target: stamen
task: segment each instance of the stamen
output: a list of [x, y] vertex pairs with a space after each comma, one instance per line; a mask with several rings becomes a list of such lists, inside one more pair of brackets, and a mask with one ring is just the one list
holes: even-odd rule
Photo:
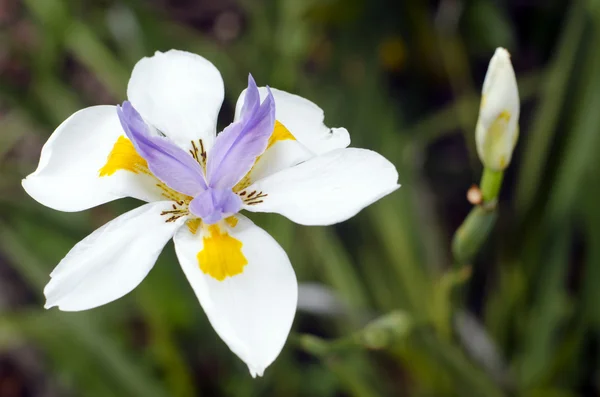
[[177, 214], [186, 213], [189, 211], [186, 209], [175, 209], [173, 210], [162, 211], [161, 214], [161, 215], [172, 214]]
[[202, 139], [199, 139], [200, 151], [201, 156], [202, 160], [203, 163], [206, 164], [206, 158], [207, 154], [204, 148], [203, 141]]
[[190, 149], [189, 151], [191, 155], [196, 161], [199, 164], [205, 169], [206, 165], [206, 157], [207, 155], [204, 147], [202, 138], [198, 140], [198, 145], [196, 145], [196, 142], [192, 140], [191, 143], [193, 149]]
[[173, 222], [180, 218], [184, 216], [185, 215], [175, 215], [169, 218], [164, 222], [168, 223]]
[[191, 153], [193, 158], [199, 163], [200, 163], [198, 156], [198, 149], [196, 146], [194, 141], [191, 141], [191, 142], [193, 149], [194, 150], [190, 150], [190, 154]]
[[[188, 206], [189, 202], [182, 201], [175, 198], [172, 204], [172, 210], [164, 210], [159, 215], [169, 217], [165, 221], [166, 223], [170, 223], [175, 221], [185, 216], [189, 215], [189, 211]], [[165, 195], [167, 194], [162, 194]]]
[[247, 195], [247, 191], [243, 191], [239, 193], [238, 194], [242, 199], [245, 204], [251, 205], [258, 204], [263, 202], [264, 201], [259, 199], [261, 199], [268, 196], [269, 195], [262, 192], [263, 191], [257, 192], [258, 191], [253, 191], [248, 194]]

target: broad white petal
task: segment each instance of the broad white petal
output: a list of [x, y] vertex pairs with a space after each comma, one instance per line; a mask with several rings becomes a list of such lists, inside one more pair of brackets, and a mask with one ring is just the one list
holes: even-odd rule
[[128, 98], [144, 119], [186, 150], [191, 148], [191, 142], [202, 138], [205, 148], [212, 146], [216, 131], [217, 118], [224, 96], [224, 85], [220, 73], [212, 63], [199, 55], [177, 50], [171, 50], [164, 53], [156, 52], [154, 56], [141, 59], [134, 67], [128, 86]]
[[[276, 119], [286, 127], [299, 142], [315, 154], [320, 154], [328, 152], [335, 149], [347, 147], [350, 143], [350, 138], [348, 132], [345, 128], [328, 128], [324, 123], [324, 111], [312, 102], [299, 96], [282, 91], [277, 89], [271, 88], [275, 100], [276, 110]], [[238, 118], [242, 108], [245, 94], [245, 89], [239, 97], [236, 107], [236, 119]], [[267, 92], [266, 87], [260, 87], [261, 100], [265, 99]]]
[[46, 308], [57, 306], [62, 311], [80, 311], [100, 306], [124, 296], [136, 287], [145, 277], [154, 265], [165, 244], [171, 239], [177, 228], [181, 226], [183, 218], [173, 222], [165, 222], [166, 217], [160, 215], [162, 211], [171, 209], [172, 202], [157, 202], [144, 205], [122, 215], [106, 224], [78, 243], [74, 247], [51, 273], [51, 279], [43, 291], [46, 297]]
[[[283, 215], [297, 223], [307, 225], [329, 225], [343, 221], [355, 215], [362, 209], [398, 188], [398, 174], [393, 164], [377, 153], [366, 149], [348, 148], [335, 150], [279, 172], [256, 182], [241, 192], [245, 198], [245, 209], [255, 212], [275, 212]], [[262, 197], [252, 200], [256, 195]]]
[[100, 169], [107, 163], [108, 157], [118, 139], [125, 135], [118, 118], [115, 106], [95, 106], [78, 111], [66, 120], [57, 128], [43, 147], [39, 164], [36, 171], [23, 180], [22, 184], [27, 193], [40, 203], [53, 209], [70, 212], [84, 210], [119, 198], [128, 196], [147, 201], [159, 200], [161, 192], [156, 186], [156, 179], [147, 175], [121, 170], [109, 176], [100, 176]]
[[183, 269], [210, 321], [215, 330], [232, 351], [247, 364], [252, 375], [262, 376], [264, 369], [271, 364], [281, 351], [291, 328], [297, 305], [297, 283], [293, 269], [285, 252], [271, 236], [242, 215], [236, 215], [238, 222], [235, 227], [227, 227], [227, 231], [231, 237], [242, 243], [241, 251], [248, 262], [241, 273], [219, 281], [201, 270], [197, 256], [205, 246], [204, 238], [208, 235], [201, 231], [193, 235], [186, 227], [182, 227], [174, 237], [176, 252]]

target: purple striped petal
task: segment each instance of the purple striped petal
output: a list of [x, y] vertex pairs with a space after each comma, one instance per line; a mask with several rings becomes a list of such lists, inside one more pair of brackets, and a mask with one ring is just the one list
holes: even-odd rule
[[269, 138], [273, 131], [275, 120], [275, 102], [270, 90], [264, 101], [260, 105], [260, 95], [254, 79], [249, 75], [245, 100], [240, 120], [231, 124], [218, 135], [208, 157], [207, 168], [207, 178], [209, 186], [218, 189], [230, 189], [250, 171], [257, 157], [265, 151]]
[[209, 224], [213, 224], [226, 217], [239, 212], [242, 206], [242, 199], [230, 189], [213, 189], [209, 187], [208, 189], [200, 194], [191, 201], [189, 208], [193, 214], [201, 218], [204, 223]]
[[122, 127], [138, 153], [147, 161], [149, 169], [154, 175], [168, 186], [176, 191], [193, 197], [206, 190], [207, 186], [204, 177], [201, 166], [195, 161], [191, 155], [165, 137], [151, 134], [149, 127], [129, 101], [125, 101], [122, 106], [117, 106], [117, 111]]

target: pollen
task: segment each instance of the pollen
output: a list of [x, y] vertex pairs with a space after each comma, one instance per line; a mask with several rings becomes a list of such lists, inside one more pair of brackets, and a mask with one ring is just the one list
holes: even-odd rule
[[248, 262], [242, 251], [242, 243], [238, 240], [230, 236], [227, 232], [222, 230], [218, 224], [208, 226], [208, 236], [203, 237], [204, 248], [197, 254], [197, 258], [201, 271], [219, 281], [223, 281], [228, 277], [232, 277], [242, 273]]
[[135, 173], [149, 173], [147, 162], [137, 153], [131, 141], [124, 136], [120, 136], [117, 140], [108, 156], [106, 164], [99, 170], [99, 177], [110, 176], [121, 169]]

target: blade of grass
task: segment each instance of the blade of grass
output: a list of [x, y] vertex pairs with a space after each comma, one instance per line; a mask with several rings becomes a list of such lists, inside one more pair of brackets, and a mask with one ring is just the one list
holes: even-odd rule
[[517, 193], [515, 202], [519, 216], [523, 217], [529, 210], [539, 189], [553, 137], [561, 114], [561, 109], [564, 103], [580, 42], [583, 36], [585, 21], [585, 11], [580, 2], [573, 2], [571, 7], [554, 57], [540, 89], [540, 101], [535, 118], [529, 131], [524, 136], [524, 144], [523, 158], [517, 185]]

